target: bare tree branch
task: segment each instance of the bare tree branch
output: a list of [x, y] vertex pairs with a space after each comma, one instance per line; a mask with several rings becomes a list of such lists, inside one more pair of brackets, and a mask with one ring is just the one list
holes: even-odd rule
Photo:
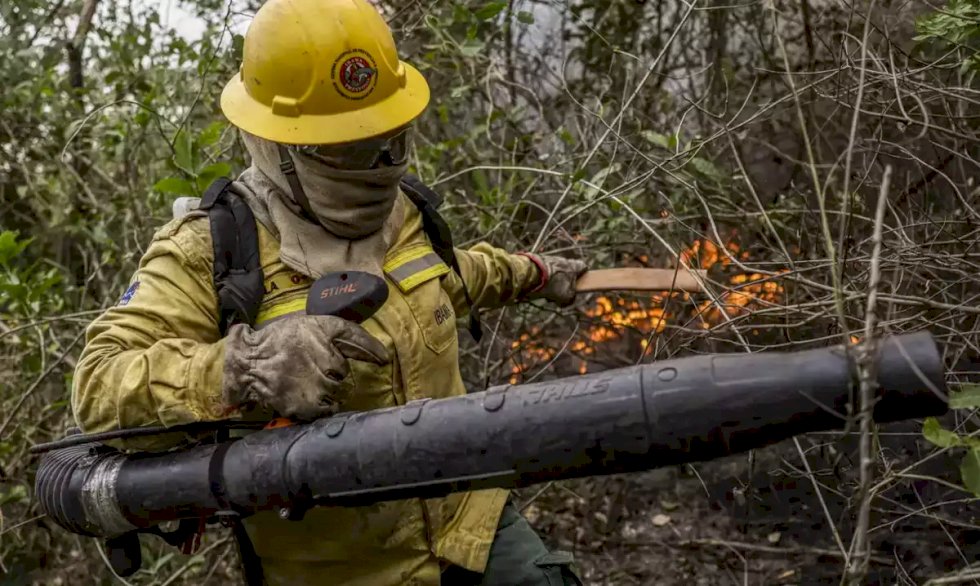
[[69, 71], [69, 82], [72, 88], [79, 89], [83, 87], [83, 54], [86, 37], [90, 31], [99, 0], [85, 0], [79, 16], [79, 21], [73, 36], [66, 44], [66, 48]]

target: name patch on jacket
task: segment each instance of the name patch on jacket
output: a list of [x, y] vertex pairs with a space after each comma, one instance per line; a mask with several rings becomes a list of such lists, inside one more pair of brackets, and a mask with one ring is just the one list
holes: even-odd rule
[[407, 293], [424, 282], [448, 273], [450, 269], [434, 251], [428, 245], [420, 244], [400, 250], [386, 261], [383, 268], [385, 273], [399, 288], [403, 293]]
[[277, 319], [299, 313], [305, 313], [306, 301], [306, 293], [313, 281], [309, 276], [287, 269], [282, 269], [265, 276], [263, 301], [254, 325], [257, 329]]
[[307, 276], [299, 273], [286, 271], [278, 273], [267, 277], [264, 284], [264, 294], [269, 295], [281, 291], [288, 291], [294, 289], [303, 288], [311, 284], [312, 280]]
[[434, 311], [434, 317], [437, 325], [441, 325], [446, 321], [454, 318], [454, 313], [451, 307], [447, 304], [443, 303], [441, 306], [437, 307]]

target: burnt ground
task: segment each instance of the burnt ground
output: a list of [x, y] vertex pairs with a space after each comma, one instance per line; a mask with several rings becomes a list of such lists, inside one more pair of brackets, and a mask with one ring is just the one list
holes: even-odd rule
[[[721, 584], [839, 584], [845, 559], [793, 441], [787, 441], [772, 447], [718, 461], [636, 474], [572, 481], [522, 490], [517, 496], [517, 504], [526, 504], [525, 514], [552, 546], [574, 552], [585, 583], [596, 585], [645, 584], [697, 586]], [[935, 455], [936, 450], [921, 439], [921, 423], [909, 422], [882, 427], [878, 475], [897, 479], [877, 498], [871, 517], [873, 553], [868, 584], [923, 584], [933, 577], [948, 576], [980, 561], [980, 508], [969, 495], [957, 489], [959, 453]], [[857, 479], [857, 436], [826, 434], [801, 437], [801, 444], [830, 515], [845, 547], [851, 540], [856, 503], [849, 503]], [[980, 580], [958, 578], [947, 583], [980, 584]], [[896, 474], [919, 462], [901, 478]]]

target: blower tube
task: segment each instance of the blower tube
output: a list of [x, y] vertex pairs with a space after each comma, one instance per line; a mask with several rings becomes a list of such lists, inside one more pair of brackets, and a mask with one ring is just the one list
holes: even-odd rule
[[[230, 509], [241, 515], [277, 508], [284, 518], [298, 519], [310, 505], [352, 506], [387, 500], [440, 496], [451, 492], [493, 487], [514, 488], [552, 480], [648, 470], [665, 466], [712, 459], [770, 444], [802, 433], [841, 428], [856, 411], [857, 375], [851, 352], [840, 346], [795, 352], [697, 356], [531, 384], [493, 387], [484, 392], [436, 400], [421, 399], [398, 407], [342, 414], [301, 425], [260, 431], [240, 439], [165, 453], [126, 454], [95, 443], [52, 451], [42, 458], [36, 478], [36, 491], [42, 510], [63, 527], [78, 534], [110, 537], [175, 519], [210, 518]], [[880, 339], [874, 363], [878, 389], [873, 418], [881, 423], [941, 414], [947, 409], [942, 359], [931, 336], [924, 332]]]

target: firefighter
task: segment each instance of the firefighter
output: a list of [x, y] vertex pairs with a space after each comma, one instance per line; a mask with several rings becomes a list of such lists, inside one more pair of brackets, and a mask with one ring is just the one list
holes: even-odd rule
[[[421, 73], [398, 57], [390, 29], [380, 14], [365, 0], [270, 0], [259, 9], [246, 34], [241, 72], [228, 82], [221, 97], [222, 112], [240, 131], [252, 163], [227, 189], [254, 214], [261, 289], [247, 319], [224, 323], [228, 286], [216, 284], [216, 243], [222, 230], [206, 209], [191, 210], [156, 232], [121, 300], [91, 324], [73, 382], [72, 406], [79, 425], [85, 432], [236, 417], [313, 419], [343, 410], [365, 410], [466, 393], [458, 365], [457, 315], [540, 298], [564, 306], [573, 302], [575, 281], [587, 266], [580, 260], [508, 252], [482, 243], [467, 249], [452, 249], [449, 264], [434, 242], [432, 210], [409, 198], [403, 188], [413, 122], [429, 104], [429, 89]], [[241, 549], [256, 559], [262, 575], [245, 576], [255, 584], [364, 586], [461, 584], [534, 585], [577, 584], [568, 553], [549, 551], [501, 490], [494, 489], [348, 508], [315, 506], [301, 521], [284, 520], [270, 512], [244, 519], [249, 542]], [[359, 324], [336, 317], [305, 314], [306, 295], [313, 281], [327, 273], [360, 270], [385, 278], [389, 298], [372, 317]], [[178, 440], [132, 440], [128, 447], [165, 450]]]

